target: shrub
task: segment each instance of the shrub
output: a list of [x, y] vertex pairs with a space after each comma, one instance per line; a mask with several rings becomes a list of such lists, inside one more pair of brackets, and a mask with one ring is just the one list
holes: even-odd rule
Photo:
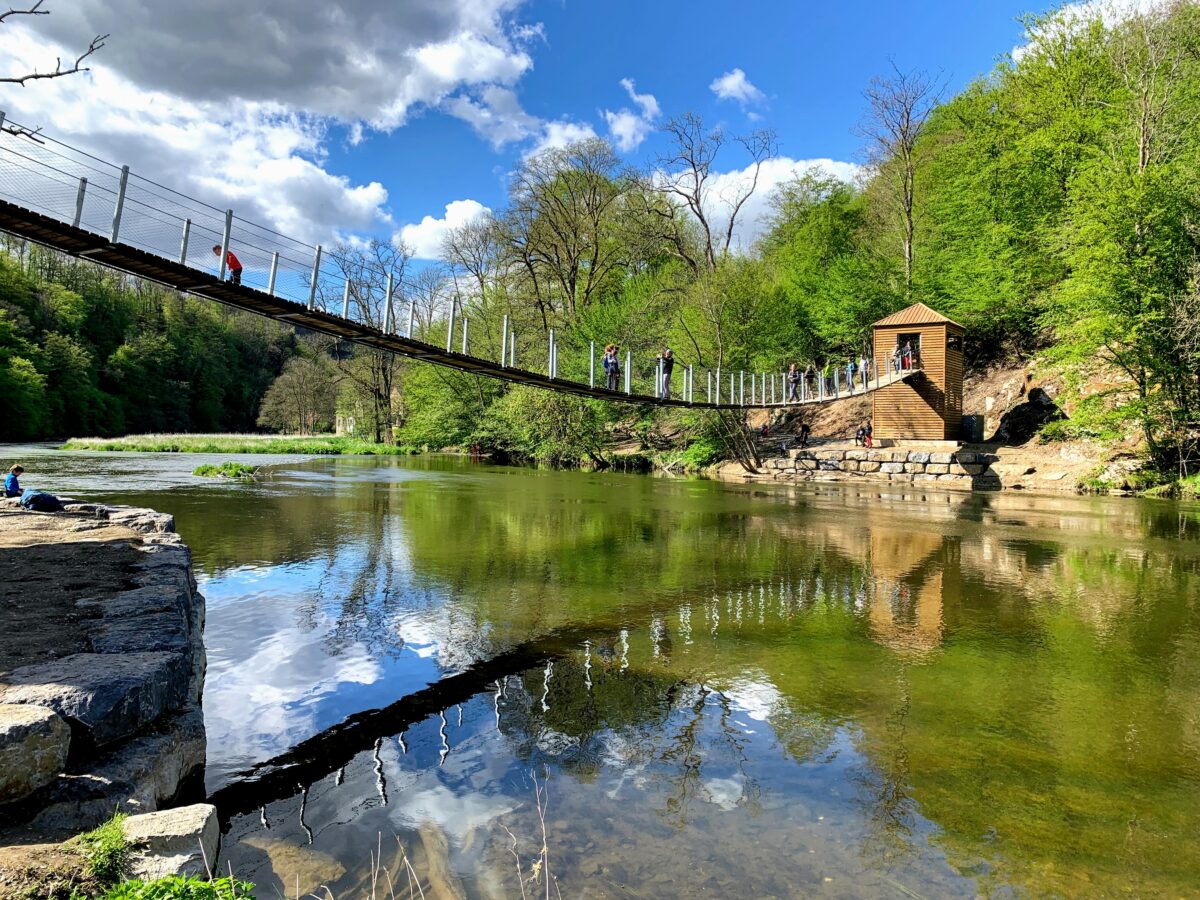
[[235, 900], [254, 900], [253, 884], [229, 878], [219, 878], [211, 881], [194, 877], [171, 876], [148, 882], [134, 880], [123, 882], [113, 887], [98, 900]]

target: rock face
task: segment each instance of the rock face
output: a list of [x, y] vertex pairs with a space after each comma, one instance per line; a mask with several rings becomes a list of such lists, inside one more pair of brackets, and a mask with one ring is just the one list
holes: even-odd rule
[[122, 827], [127, 840], [138, 848], [131, 864], [132, 875], [145, 881], [176, 875], [209, 877], [216, 865], [220, 833], [216, 808], [208, 804], [196, 804], [169, 810], [134, 816], [125, 820]]
[[186, 698], [189, 676], [181, 653], [151, 652], [135, 653], [76, 654], [46, 664], [23, 667], [13, 671], [0, 691], [0, 703], [35, 704], [52, 709], [72, 724], [78, 735], [87, 739], [98, 748], [134, 734], [156, 720], [166, 711], [179, 708]]
[[65, 765], [70, 742], [70, 727], [53, 711], [44, 707], [25, 704], [0, 704], [0, 804], [22, 799], [53, 780]]

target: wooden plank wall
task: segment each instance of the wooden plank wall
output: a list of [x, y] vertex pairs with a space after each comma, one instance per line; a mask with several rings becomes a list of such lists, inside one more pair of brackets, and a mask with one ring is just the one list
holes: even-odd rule
[[[891, 356], [900, 334], [920, 333], [922, 374], [908, 382], [900, 382], [876, 391], [872, 396], [872, 422], [874, 435], [879, 438], [906, 438], [930, 440], [945, 440], [950, 430], [945, 419], [946, 401], [945, 393], [947, 366], [946, 351], [946, 325], [902, 326], [875, 329], [874, 351], [877, 364], [883, 366]], [[957, 417], [953, 431], [957, 434]]]
[[[946, 406], [945, 410], [946, 430], [946, 439], [953, 439], [959, 437], [963, 408], [963, 374], [964, 362], [962, 349], [952, 350], [948, 349], [946, 353], [945, 370], [945, 386]], [[952, 334], [959, 336], [961, 347], [962, 330], [947, 325], [947, 337]]]

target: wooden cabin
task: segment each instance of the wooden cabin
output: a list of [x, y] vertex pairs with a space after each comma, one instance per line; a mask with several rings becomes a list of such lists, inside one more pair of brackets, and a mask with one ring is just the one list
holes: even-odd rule
[[965, 331], [962, 326], [922, 303], [916, 303], [873, 324], [873, 354], [877, 372], [886, 373], [896, 347], [908, 342], [914, 350], [919, 371], [907, 380], [886, 386], [872, 393], [872, 418], [873, 434], [876, 439], [955, 440], [960, 437], [963, 400], [963, 343]]

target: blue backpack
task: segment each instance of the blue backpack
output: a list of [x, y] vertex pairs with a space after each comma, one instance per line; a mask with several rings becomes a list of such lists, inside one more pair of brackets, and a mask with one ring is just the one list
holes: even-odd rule
[[63, 510], [63, 506], [61, 502], [56, 496], [33, 489], [26, 489], [23, 493], [19, 502], [20, 506], [28, 510], [40, 512], [59, 512]]

